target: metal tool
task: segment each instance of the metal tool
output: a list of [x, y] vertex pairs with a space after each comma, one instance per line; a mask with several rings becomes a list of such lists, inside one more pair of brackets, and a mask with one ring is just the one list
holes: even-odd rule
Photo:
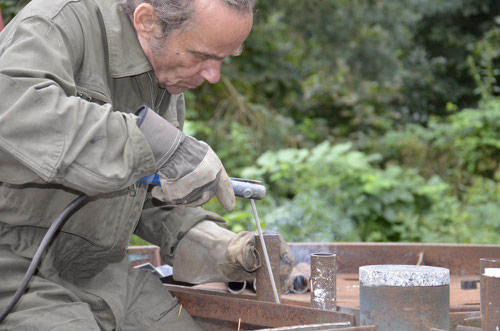
[[[248, 199], [260, 200], [264, 198], [266, 194], [266, 189], [264, 185], [259, 181], [237, 178], [231, 177], [230, 179], [233, 190], [236, 197]], [[141, 183], [154, 185], [161, 186], [160, 180], [158, 174], [154, 174], [142, 178], [137, 181]]]
[[264, 198], [266, 194], [266, 190], [265, 186], [261, 182], [253, 180], [244, 179], [231, 177], [230, 179], [234, 192], [235, 196], [237, 197], [255, 200], [260, 200]]
[[279, 304], [280, 302], [279, 296], [273, 274], [265, 241], [263, 235], [261, 226], [255, 203], [255, 199], [260, 200], [264, 198], [266, 193], [266, 188], [262, 183], [258, 181], [236, 178], [230, 178], [234, 192], [237, 197], [249, 199], [250, 201], [260, 241], [263, 250], [266, 266], [269, 276], [273, 291], [275, 302]]

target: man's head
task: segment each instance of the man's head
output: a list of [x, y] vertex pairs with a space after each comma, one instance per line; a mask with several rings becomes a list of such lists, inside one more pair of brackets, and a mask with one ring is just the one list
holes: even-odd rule
[[225, 57], [239, 54], [244, 41], [250, 32], [253, 21], [253, 9], [255, 0], [150, 0], [146, 1], [134, 0], [122, 0], [122, 7], [131, 18], [142, 48], [152, 65], [160, 86], [171, 93], [176, 94], [199, 86], [206, 80], [215, 84], [219, 79], [221, 63]]

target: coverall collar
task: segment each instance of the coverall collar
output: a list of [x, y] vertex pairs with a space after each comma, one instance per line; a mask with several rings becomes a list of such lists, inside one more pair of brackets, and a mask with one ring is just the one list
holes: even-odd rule
[[124, 12], [119, 7], [118, 1], [114, 0], [97, 0], [96, 3], [101, 10], [106, 32], [109, 60], [110, 73], [113, 78], [119, 78], [137, 75], [153, 70], [153, 69], [142, 49], [138, 40], [136, 32], [130, 20]]

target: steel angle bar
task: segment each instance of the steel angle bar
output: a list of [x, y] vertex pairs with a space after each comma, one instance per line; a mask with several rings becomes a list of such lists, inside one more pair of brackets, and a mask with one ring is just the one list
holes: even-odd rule
[[225, 321], [238, 322], [267, 327], [279, 327], [310, 324], [348, 322], [352, 325], [355, 323], [353, 315], [343, 313], [275, 303], [212, 295], [183, 291], [170, 288], [170, 293], [178, 299], [184, 309], [190, 314], [195, 317], [207, 318]]

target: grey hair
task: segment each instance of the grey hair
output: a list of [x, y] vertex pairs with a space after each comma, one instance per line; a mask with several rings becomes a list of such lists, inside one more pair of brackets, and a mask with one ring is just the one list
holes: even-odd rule
[[[120, 6], [129, 17], [133, 17], [136, 7], [142, 3], [149, 3], [153, 8], [161, 26], [163, 34], [156, 39], [163, 40], [173, 31], [186, 28], [194, 11], [193, 6], [194, 0], [120, 0]], [[243, 13], [250, 13], [253, 11], [255, 4], [255, 0], [212, 0], [215, 1], [223, 1], [223, 3]]]

